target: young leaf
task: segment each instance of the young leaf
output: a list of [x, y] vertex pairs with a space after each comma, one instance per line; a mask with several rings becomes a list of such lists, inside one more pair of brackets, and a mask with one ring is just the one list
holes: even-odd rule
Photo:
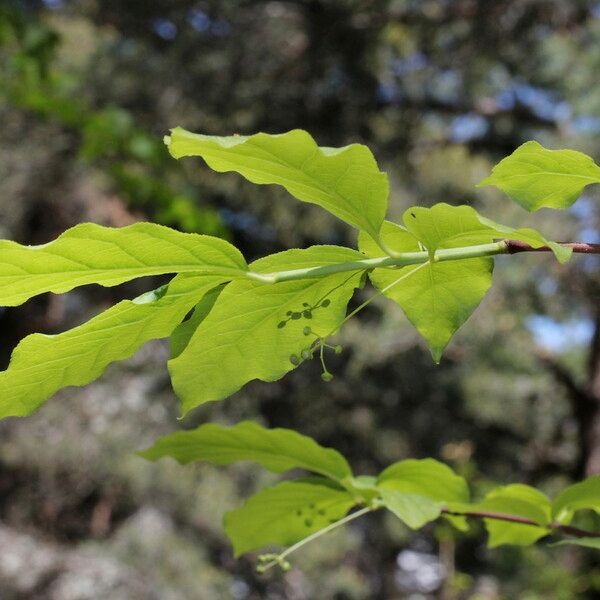
[[290, 482], [284, 482], [270, 488], [265, 489], [253, 496], [239, 509], [226, 513], [224, 521], [225, 530], [234, 547], [235, 556], [272, 544], [291, 545], [344, 517], [355, 504], [353, 497], [345, 490], [327, 479], [314, 477]]
[[180, 464], [187, 464], [193, 461], [204, 460], [221, 466], [237, 461], [253, 461], [270, 470], [279, 473], [296, 468], [301, 468], [339, 481], [353, 474], [345, 458], [335, 450], [320, 446], [313, 439], [288, 429], [267, 429], [255, 423], [247, 421], [231, 427], [225, 427], [214, 424], [207, 424], [191, 431], [181, 431], [165, 436], [157, 441], [154, 446], [137, 454], [147, 459], [156, 460], [165, 456], [174, 457]]
[[552, 517], [561, 523], [566, 524], [571, 522], [574, 512], [578, 510], [585, 509], [593, 510], [600, 514], [600, 475], [596, 475], [568, 487], [556, 498], [552, 504]]
[[560, 209], [569, 207], [575, 202], [587, 185], [600, 182], [600, 167], [588, 156], [580, 152], [571, 150], [547, 150], [536, 141], [529, 141], [519, 147], [509, 156], [505, 158], [493, 168], [491, 175], [479, 183], [478, 186], [494, 185], [506, 193], [515, 201], [528, 211], [535, 211], [543, 207]]
[[25, 338], [14, 350], [7, 370], [0, 372], [0, 418], [11, 416], [24, 416], [30, 414], [62, 387], [84, 385], [98, 378], [110, 363], [133, 355], [146, 341], [168, 336], [182, 319], [204, 294], [225, 281], [223, 277], [200, 274], [183, 274], [177, 276], [166, 286], [157, 291], [146, 294], [132, 301], [122, 301], [89, 321], [64, 333], [53, 335], [34, 334]]
[[518, 240], [526, 243], [535, 248], [547, 246], [552, 250], [559, 262], [564, 263], [571, 257], [572, 250], [554, 242], [548, 241], [537, 231], [531, 228], [515, 229], [502, 225], [481, 216], [471, 207], [466, 205], [454, 206], [444, 203], [438, 203], [430, 208], [418, 207], [409, 208], [404, 214], [403, 219], [405, 226], [428, 250], [433, 251], [439, 248], [449, 248], [489, 243], [495, 240], [506, 239]]
[[250, 136], [215, 137], [191, 133], [178, 127], [165, 140], [171, 154], [176, 158], [187, 156], [201, 156], [208, 166], [219, 172], [236, 171], [254, 184], [279, 184], [299, 200], [319, 205], [356, 228], [367, 231], [376, 238], [384, 218], [387, 207], [388, 183], [386, 174], [379, 171], [377, 164], [371, 152], [366, 146], [355, 144], [341, 148], [319, 148], [309, 134], [301, 130], [295, 130], [279, 135], [271, 135], [260, 133]]
[[436, 519], [440, 516], [443, 507], [443, 503], [434, 501], [430, 498], [423, 496], [394, 490], [382, 489], [381, 496], [384, 506], [387, 508], [408, 526], [412, 529], [418, 529], [422, 527], [427, 523]]
[[[439, 362], [444, 349], [460, 326], [464, 323], [479, 304], [492, 283], [493, 260], [487, 258], [468, 259], [444, 262], [430, 262], [423, 265], [409, 266], [398, 269], [375, 269], [370, 274], [370, 278], [376, 288], [382, 289], [392, 284], [399, 278], [411, 273], [411, 275], [385, 292], [386, 296], [399, 304], [409, 320], [426, 340], [435, 361]], [[420, 250], [419, 243], [415, 236], [398, 225], [385, 221], [381, 231], [381, 238], [388, 247], [399, 252], [414, 252]], [[360, 234], [359, 239], [359, 246], [362, 252], [373, 258], [384, 256], [383, 250], [366, 234]]]
[[[345, 314], [346, 306], [361, 278], [361, 272], [331, 274], [325, 277], [284, 282], [272, 284], [240, 279], [228, 284], [218, 298], [212, 310], [196, 330], [185, 350], [169, 363], [174, 388], [181, 399], [184, 413], [205, 402], [220, 399], [230, 395], [251, 380], [276, 381], [302, 361], [302, 352], [308, 352], [317, 336], [327, 336], [338, 326]], [[253, 271], [263, 273], [292, 268], [305, 268], [339, 262], [355, 260], [362, 255], [349, 249], [330, 246], [316, 246], [302, 250], [290, 250], [255, 261], [251, 266]]]
[[197, 272], [228, 275], [229, 278], [244, 274], [247, 268], [244, 258], [236, 248], [224, 240], [210, 236], [182, 233], [166, 227], [150, 223], [138, 223], [122, 228], [110, 228], [92, 224], [81, 224], [70, 229], [50, 243], [38, 246], [23, 246], [12, 241], [0, 240], [0, 306], [15, 306], [34, 296], [46, 292], [63, 293], [79, 286], [94, 283], [106, 286], [114, 286], [138, 277], [168, 273]]
[[491, 490], [480, 503], [474, 505], [474, 510], [518, 516], [535, 521], [539, 526], [506, 522], [501, 520], [489, 519], [484, 519], [489, 536], [487, 545], [491, 548], [505, 544], [522, 545], [529, 545], [550, 533], [547, 527], [551, 522], [551, 504], [547, 497], [539, 491], [529, 486], [521, 484], [512, 484]]
[[377, 486], [381, 489], [393, 490], [405, 493], [426, 497], [432, 500], [445, 503], [458, 502], [469, 502], [469, 491], [466, 481], [461, 477], [455, 474], [450, 467], [433, 459], [409, 459], [392, 464], [379, 474]]

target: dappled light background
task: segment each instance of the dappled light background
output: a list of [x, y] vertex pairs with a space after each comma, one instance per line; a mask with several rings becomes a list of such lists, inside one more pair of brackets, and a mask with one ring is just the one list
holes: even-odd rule
[[[537, 225], [549, 239], [600, 242], [599, 189], [593, 187], [564, 215], [544, 209], [532, 217], [492, 188], [475, 189], [497, 161], [530, 138], [552, 148], [570, 147], [600, 158], [600, 3], [581, 0], [129, 0], [0, 0], [0, 237], [32, 244], [45, 243], [79, 221], [115, 226], [150, 219], [182, 230], [221, 236], [236, 243], [250, 260], [275, 251], [318, 243], [354, 244], [355, 233], [320, 209], [294, 201], [279, 188], [254, 186], [234, 175], [213, 174], [198, 160], [173, 161], [161, 141], [171, 126], [220, 135], [305, 128], [323, 145], [368, 144], [391, 179], [390, 217], [397, 221], [410, 204], [465, 203], [510, 226]], [[498, 259], [495, 287], [455, 339], [438, 367], [397, 306], [375, 302], [339, 336], [345, 352], [329, 361], [334, 381], [322, 382], [318, 365], [306, 364], [278, 383], [251, 383], [228, 400], [203, 406], [181, 421], [166, 370], [167, 343], [152, 343], [84, 389], [64, 389], [31, 417], [0, 422], [0, 599], [272, 600], [471, 599], [600, 598], [600, 565], [585, 548], [546, 547], [486, 549], [483, 529], [476, 522], [466, 536], [439, 522], [413, 533], [390, 515], [372, 515], [298, 552], [292, 572], [256, 576], [252, 556], [235, 561], [221, 527], [222, 514], [276, 476], [248, 465], [220, 468], [204, 465], [182, 467], [167, 459], [152, 465], [132, 455], [161, 434], [212, 420], [227, 424], [245, 419], [294, 428], [344, 452], [358, 473], [371, 474], [391, 462], [409, 457], [435, 457], [467, 477], [478, 497], [495, 484], [522, 482], [539, 486], [550, 495], [572, 480], [600, 471], [600, 260], [582, 256], [562, 267], [545, 254]], [[46, 295], [0, 313], [0, 363], [5, 368], [16, 341], [32, 332], [62, 332], [116, 302], [157, 286], [162, 280], [149, 279], [109, 289], [87, 287], [62, 296]]]

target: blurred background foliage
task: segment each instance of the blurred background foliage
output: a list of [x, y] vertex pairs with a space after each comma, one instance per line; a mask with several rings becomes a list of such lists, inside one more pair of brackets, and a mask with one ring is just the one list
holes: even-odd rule
[[[0, 0], [0, 236], [40, 244], [81, 220], [116, 226], [147, 218], [184, 230], [223, 236], [237, 243], [249, 259], [291, 247], [318, 243], [353, 244], [355, 234], [317, 208], [292, 201], [278, 188], [255, 188], [234, 175], [216, 175], [193, 160], [174, 162], [163, 148], [162, 137], [173, 125], [213, 134], [279, 132], [298, 127], [309, 130], [322, 145], [369, 144], [392, 180], [390, 215], [397, 220], [410, 204], [466, 203], [509, 225], [537, 224], [552, 239], [600, 242], [599, 191], [591, 188], [565, 215], [542, 210], [532, 218], [496, 191], [474, 187], [496, 161], [530, 138], [553, 148], [571, 147], [600, 158], [600, 3], [579, 0], [129, 0]], [[222, 514], [273, 477], [251, 467], [180, 467], [169, 461], [151, 465], [131, 455], [161, 433], [207, 421], [233, 423], [250, 417], [272, 426], [292, 427], [346, 453], [357, 472], [370, 473], [401, 458], [431, 456], [444, 460], [469, 478], [477, 496], [496, 483], [526, 482], [553, 493], [568, 482], [600, 471], [600, 264], [596, 257], [579, 257], [563, 268], [544, 255], [498, 259], [496, 285], [436, 367], [397, 307], [378, 302], [343, 331], [344, 355], [330, 359], [336, 378], [329, 385], [320, 380], [318, 365], [307, 364], [277, 384], [252, 383], [228, 400], [203, 407], [181, 423], [165, 369], [166, 345], [155, 342], [87, 388], [64, 390], [31, 418], [0, 422], [0, 598], [65, 600], [110, 599], [425, 599], [600, 598], [600, 564], [584, 548], [485, 548], [485, 534], [477, 523], [465, 537], [440, 524], [414, 534], [389, 517], [376, 514], [303, 550], [290, 573], [256, 577], [251, 556], [235, 562], [220, 526]], [[48, 296], [0, 313], [3, 367], [18, 339], [33, 331], [58, 332], [158, 282], [146, 281], [109, 289], [86, 288], [63, 297]]]

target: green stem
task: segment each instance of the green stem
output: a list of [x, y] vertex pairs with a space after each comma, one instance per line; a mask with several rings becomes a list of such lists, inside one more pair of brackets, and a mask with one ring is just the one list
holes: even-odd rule
[[374, 507], [367, 506], [331, 524], [324, 528], [319, 530], [296, 543], [288, 548], [269, 562], [261, 566], [261, 572], [264, 572], [271, 568], [280, 564], [290, 555], [305, 545], [337, 528], [346, 524], [364, 515], [378, 509]]
[[426, 266], [427, 263], [422, 263], [417, 267], [402, 275], [392, 282], [383, 288], [380, 289], [348, 314], [346, 316], [326, 337], [327, 338], [333, 335], [349, 320], [365, 308], [373, 301], [384, 294], [399, 283]]
[[[265, 283], [276, 283], [280, 282], [323, 277], [334, 273], [371, 270], [377, 268], [396, 268], [404, 266], [429, 262], [440, 262], [492, 256], [502, 254], [515, 254], [525, 252], [548, 252], [552, 250], [545, 246], [537, 248], [516, 240], [504, 240], [496, 242], [471, 246], [436, 250], [433, 257], [428, 251], [398, 253], [386, 250], [390, 255], [379, 258], [370, 258], [321, 266], [269, 273], [260, 273], [249, 271], [245, 273], [246, 277]], [[572, 250], [574, 254], [591, 254], [600, 255], [600, 244], [575, 243], [560, 244]]]
[[[430, 262], [430, 254], [426, 251], [414, 252], [398, 253], [395, 257], [390, 256], [337, 263], [329, 265], [269, 273], [246, 272], [247, 277], [266, 283], [276, 283], [280, 282], [323, 277], [329, 275], [342, 272], [370, 270], [377, 268], [396, 268], [416, 264]], [[437, 250], [433, 259], [436, 262], [443, 262], [447, 261], [490, 256], [507, 253], [508, 246], [505, 241], [473, 246]]]

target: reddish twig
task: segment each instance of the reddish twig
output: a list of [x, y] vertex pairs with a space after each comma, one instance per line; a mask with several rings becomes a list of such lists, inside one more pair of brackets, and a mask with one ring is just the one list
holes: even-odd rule
[[[443, 509], [441, 513], [451, 516], [460, 516], [486, 519], [490, 519], [531, 526], [546, 527], [529, 518], [497, 512], [479, 511], [457, 512]], [[558, 523], [553, 523], [547, 526], [549, 529], [560, 532], [579, 538], [593, 538], [600, 537], [600, 532], [593, 532], [585, 530], [579, 528]]]
[[[552, 251], [550, 247], [544, 246], [535, 248], [524, 242], [517, 240], [505, 240], [508, 255], [524, 252], [548, 252]], [[600, 255], [600, 244], [577, 242], [560, 243], [561, 246], [572, 249], [574, 253], [581, 254], [595, 254]]]

